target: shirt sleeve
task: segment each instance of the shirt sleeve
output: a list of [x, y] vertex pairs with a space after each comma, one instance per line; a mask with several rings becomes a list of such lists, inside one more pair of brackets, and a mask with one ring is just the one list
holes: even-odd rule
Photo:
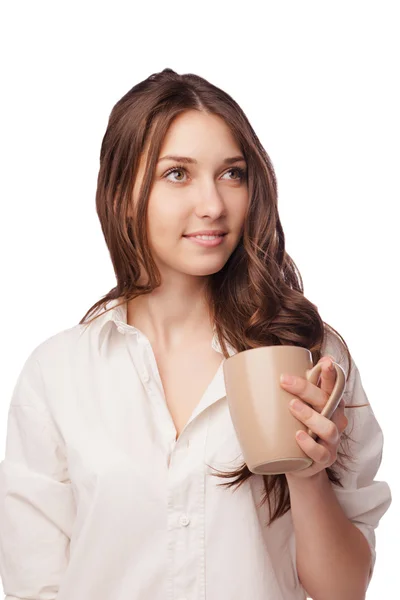
[[56, 599], [61, 579], [68, 565], [70, 540], [75, 511], [74, 499], [68, 474], [62, 440], [45, 402], [43, 382], [38, 361], [33, 351], [25, 362], [14, 387], [8, 414], [5, 458], [0, 464], [0, 571], [6, 600], [47, 600]]
[[[376, 560], [376, 539], [375, 532], [380, 520], [390, 506], [392, 499], [390, 487], [387, 482], [375, 479], [382, 460], [384, 438], [382, 430], [377, 420], [362, 384], [360, 373], [352, 356], [351, 359], [352, 367], [346, 385], [343, 397], [346, 405], [345, 414], [348, 419], [348, 425], [345, 431], [350, 437], [350, 441], [342, 448], [354, 458], [350, 461], [345, 458], [340, 458], [350, 470], [346, 471], [335, 464], [343, 487], [331, 484], [336, 496], [345, 514], [364, 535], [368, 541], [371, 552], [371, 563], [369, 583], [372, 577]], [[324, 353], [328, 353], [337, 358], [337, 352], [333, 349]], [[341, 359], [335, 361], [343, 366]]]

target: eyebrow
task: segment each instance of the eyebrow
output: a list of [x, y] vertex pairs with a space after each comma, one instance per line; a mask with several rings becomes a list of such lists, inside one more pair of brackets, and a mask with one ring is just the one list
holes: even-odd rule
[[[158, 163], [165, 160], [171, 160], [188, 164], [197, 164], [197, 160], [190, 157], [179, 156], [175, 155], [166, 155], [159, 159]], [[225, 158], [223, 161], [223, 163], [228, 165], [243, 161], [246, 162], [244, 157], [241, 155], [237, 155], [237, 156]]]

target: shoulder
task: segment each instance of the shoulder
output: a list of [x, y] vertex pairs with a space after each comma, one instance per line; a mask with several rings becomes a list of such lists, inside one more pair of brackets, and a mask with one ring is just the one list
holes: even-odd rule
[[74, 351], [79, 343], [79, 341], [85, 329], [84, 325], [78, 324], [65, 329], [61, 330], [42, 340], [35, 346], [34, 346], [26, 360], [36, 362], [40, 365], [48, 364], [64, 355]]
[[44, 374], [54, 377], [58, 376], [62, 373], [64, 369], [81, 362], [85, 363], [93, 359], [98, 355], [100, 343], [103, 336], [107, 334], [107, 329], [105, 325], [111, 323], [113, 319], [112, 312], [107, 312], [101, 311], [96, 317], [88, 322], [77, 323], [67, 328], [58, 331], [42, 340], [34, 346], [25, 360], [25, 369], [31, 365], [40, 370]]

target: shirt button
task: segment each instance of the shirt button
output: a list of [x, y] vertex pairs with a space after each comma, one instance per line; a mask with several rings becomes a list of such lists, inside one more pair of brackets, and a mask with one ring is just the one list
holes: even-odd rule
[[142, 372], [142, 376], [145, 382], [149, 381], [149, 375], [147, 370], [143, 369]]
[[182, 515], [179, 520], [181, 526], [187, 526], [190, 522], [190, 520], [186, 515]]
[[118, 326], [117, 328], [120, 333], [125, 333], [125, 331], [123, 327], [122, 326]]

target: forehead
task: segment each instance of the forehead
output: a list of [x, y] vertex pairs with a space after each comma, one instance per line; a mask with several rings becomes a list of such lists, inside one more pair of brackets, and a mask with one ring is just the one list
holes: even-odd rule
[[204, 113], [199, 111], [191, 110], [178, 115], [171, 124], [161, 145], [158, 160], [166, 155], [191, 157], [199, 164], [209, 162], [217, 162], [234, 154], [241, 154], [239, 145], [230, 129], [223, 119], [217, 115]]

